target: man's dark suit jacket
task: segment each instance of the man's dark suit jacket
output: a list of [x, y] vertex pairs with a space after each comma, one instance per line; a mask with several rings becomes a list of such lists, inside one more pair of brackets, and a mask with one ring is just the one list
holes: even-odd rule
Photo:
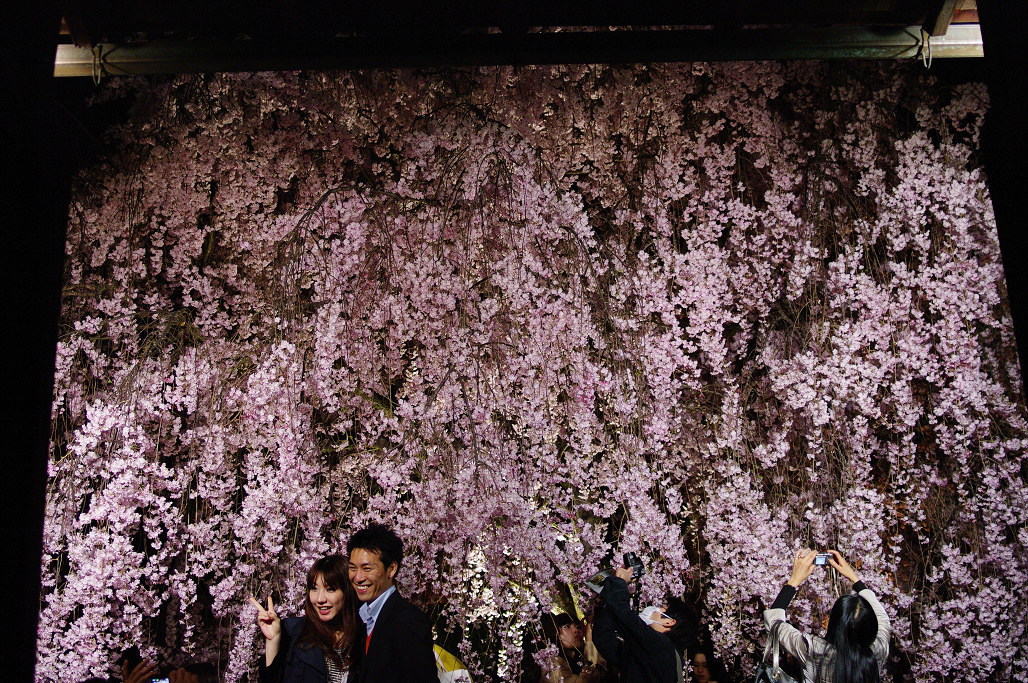
[[386, 601], [376, 621], [367, 650], [360, 659], [358, 683], [439, 683], [433, 650], [433, 642], [430, 622], [423, 612], [395, 591]]

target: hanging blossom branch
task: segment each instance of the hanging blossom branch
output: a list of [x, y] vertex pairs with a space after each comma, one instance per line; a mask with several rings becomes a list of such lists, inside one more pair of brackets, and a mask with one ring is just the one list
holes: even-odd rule
[[[438, 632], [482, 679], [515, 680], [536, 644], [539, 611], [562, 606], [592, 572], [628, 550], [647, 557], [647, 597], [686, 592], [703, 602], [703, 619], [722, 657], [749, 669], [759, 648], [761, 611], [785, 574], [783, 559], [798, 545], [835, 546], [856, 561], [894, 617], [893, 679], [1025, 680], [1026, 541], [1025, 414], [991, 206], [976, 156], [986, 96], [978, 85], [939, 88], [901, 66], [850, 67], [806, 63], [490, 69], [436, 73], [267, 74], [117, 82], [101, 98], [129, 104], [125, 120], [109, 131], [105, 158], [83, 174], [71, 206], [62, 334], [58, 349], [37, 677], [52, 681], [106, 674], [120, 651], [133, 644], [164, 661], [216, 660], [232, 681], [253, 678], [258, 640], [245, 596], [278, 591], [283, 614], [300, 612], [305, 568], [369, 520], [386, 520], [409, 542], [402, 588], [431, 610]], [[798, 618], [814, 626], [832, 603], [831, 587], [816, 583], [795, 605]]]

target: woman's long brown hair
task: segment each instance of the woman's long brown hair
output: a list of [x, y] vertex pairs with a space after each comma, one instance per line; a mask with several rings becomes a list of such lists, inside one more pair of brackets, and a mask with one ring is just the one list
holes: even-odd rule
[[[343, 670], [347, 670], [353, 659], [358, 623], [358, 598], [349, 580], [347, 560], [341, 555], [333, 554], [322, 558], [316, 561], [309, 571], [307, 577], [307, 595], [304, 602], [305, 617], [302, 633], [298, 642], [306, 648], [319, 647], [327, 660], [331, 659]], [[309, 598], [309, 591], [314, 588], [319, 576], [327, 587], [341, 590], [343, 594], [343, 602], [339, 613], [331, 622], [322, 622]], [[337, 633], [342, 633], [342, 658], [336, 653]]]

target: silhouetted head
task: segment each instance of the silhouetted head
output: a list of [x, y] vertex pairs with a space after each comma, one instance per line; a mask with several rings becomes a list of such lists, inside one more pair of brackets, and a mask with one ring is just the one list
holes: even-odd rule
[[842, 596], [835, 603], [832, 609], [828, 623], [826, 639], [835, 646], [840, 639], [851, 647], [863, 647], [870, 648], [873, 643], [878, 630], [878, 620], [869, 602], [855, 593]]
[[706, 683], [726, 681], [730, 679], [721, 661], [715, 656], [709, 646], [694, 647], [687, 658], [692, 667], [693, 679], [697, 683]]
[[697, 640], [699, 619], [695, 609], [680, 598], [671, 597], [668, 602], [664, 611], [671, 618], [675, 620], [675, 625], [666, 633], [681, 655], [694, 646]]
[[831, 660], [830, 671], [818, 669], [817, 681], [831, 680], [835, 683], [878, 683], [880, 679], [878, 663], [872, 649], [879, 627], [878, 618], [868, 601], [857, 594], [848, 594], [839, 598], [834, 605], [830, 614], [826, 639], [834, 649], [834, 656]]

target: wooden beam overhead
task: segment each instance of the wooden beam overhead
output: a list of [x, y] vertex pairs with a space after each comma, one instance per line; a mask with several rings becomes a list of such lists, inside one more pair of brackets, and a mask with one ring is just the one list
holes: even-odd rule
[[[350, 68], [381, 68], [515, 64], [612, 63], [797, 59], [913, 59], [921, 46], [920, 26], [888, 31], [861, 29], [747, 29], [736, 31], [661, 31], [569, 32], [511, 35], [432, 36], [418, 40], [407, 37], [402, 41], [354, 38], [286, 44], [252, 40], [224, 41], [155, 41], [128, 45], [102, 44], [95, 50], [67, 45], [58, 46], [54, 76], [102, 77], [119, 75]], [[953, 26], [945, 36], [931, 40], [933, 57], [983, 57], [981, 35], [977, 25]]]

